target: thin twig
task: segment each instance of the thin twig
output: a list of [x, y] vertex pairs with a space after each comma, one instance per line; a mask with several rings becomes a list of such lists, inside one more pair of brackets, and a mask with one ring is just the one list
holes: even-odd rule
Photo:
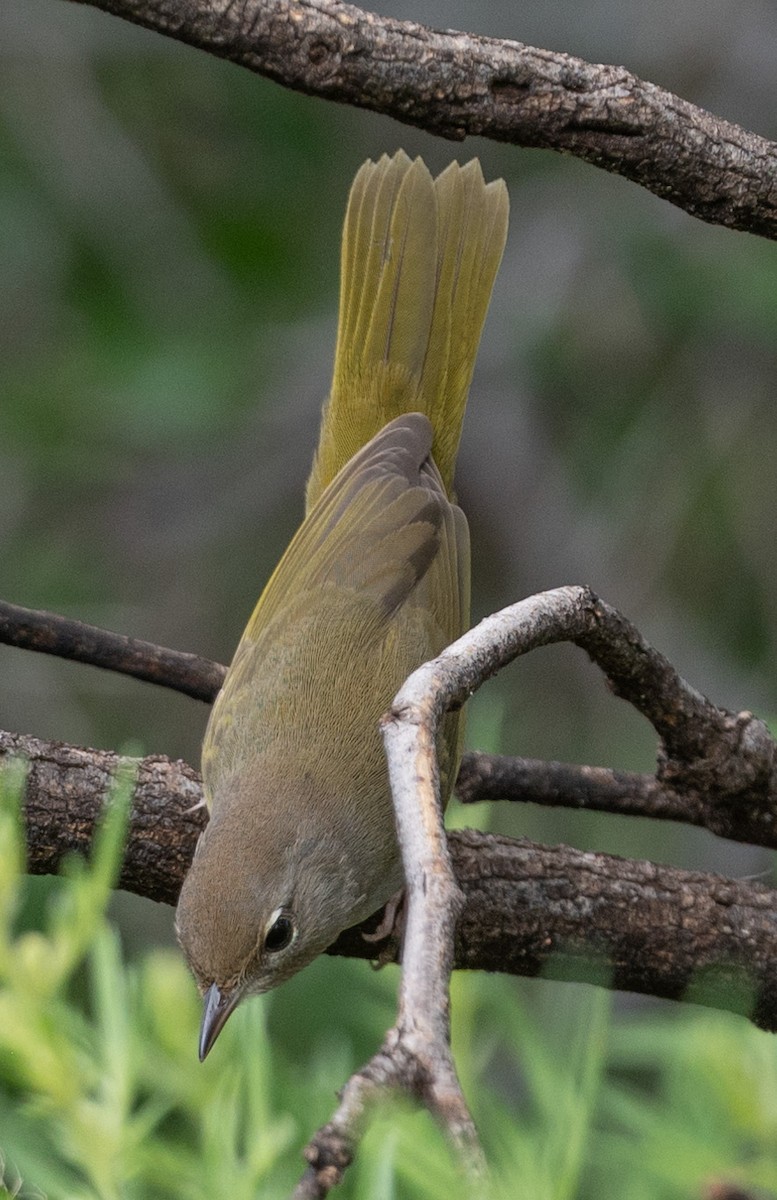
[[456, 783], [456, 796], [462, 804], [471, 804], [487, 801], [507, 801], [645, 817], [703, 825], [703, 810], [697, 810], [687, 797], [662, 786], [653, 774], [614, 770], [609, 768], [471, 751], [464, 754]]
[[142, 640], [115, 633], [46, 611], [28, 609], [0, 600], [0, 643], [50, 654], [119, 672], [148, 682], [160, 684], [206, 702], [212, 702], [223, 681], [225, 670], [221, 665], [195, 655], [166, 649]]
[[[712, 790], [702, 778], [694, 785], [689, 768], [672, 784], [658, 779], [655, 775], [534, 759], [470, 752], [464, 754], [456, 785], [457, 798], [465, 804], [487, 801], [506, 801], [611, 813], [695, 825], [730, 840], [777, 849], [777, 796], [773, 777], [764, 789], [754, 790], [746, 788], [722, 796], [713, 782]], [[739, 764], [745, 782], [749, 773]]]

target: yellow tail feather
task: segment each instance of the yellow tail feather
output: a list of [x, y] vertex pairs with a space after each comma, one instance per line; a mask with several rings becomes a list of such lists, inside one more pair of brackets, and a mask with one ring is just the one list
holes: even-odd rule
[[319, 444], [307, 489], [307, 512], [344, 464], [392, 419], [406, 412], [421, 411], [430, 418], [434, 430], [433, 457], [450, 494], [463, 417], [481, 332], [507, 232], [508, 200], [504, 181], [485, 183], [477, 159], [461, 167], [453, 162], [435, 181], [420, 158], [412, 162], [404, 152], [362, 165], [352, 186], [343, 234], [339, 323], [331, 394], [324, 407]]

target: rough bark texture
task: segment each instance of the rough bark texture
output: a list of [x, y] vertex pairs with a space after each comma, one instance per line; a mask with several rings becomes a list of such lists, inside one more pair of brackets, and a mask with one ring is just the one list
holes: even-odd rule
[[[467, 899], [456, 933], [455, 966], [588, 981], [676, 999], [685, 998], [744, 1014], [766, 1029], [777, 1030], [777, 965], [774, 954], [777, 931], [777, 894], [764, 884], [661, 866], [468, 831], [450, 833], [449, 844], [456, 878]], [[87, 852], [119, 757], [112, 753], [81, 749], [19, 735], [0, 734], [0, 767], [6, 757], [20, 755], [30, 760], [25, 809], [31, 873], [56, 872], [66, 852]], [[174, 903], [206, 816], [203, 809], [190, 810], [202, 798], [197, 774], [184, 764], [158, 757], [142, 759], [120, 886], [155, 900]], [[363, 940], [359, 929], [343, 933], [331, 952], [364, 958], [374, 956], [379, 947]]]
[[774, 238], [777, 234], [777, 147], [767, 140], [715, 116], [617, 66], [591, 64], [567, 54], [529, 47], [517, 42], [429, 28], [384, 17], [332, 0], [151, 0], [82, 0], [103, 10], [232, 61], [298, 91], [370, 109], [444, 137], [460, 140], [475, 134], [527, 147], [542, 147], [570, 153], [604, 169], [621, 174], [702, 220]]
[[468, 900], [456, 932], [456, 966], [585, 981], [672, 999], [687, 999], [744, 1014], [766, 1029], [777, 1030], [777, 966], [774, 956], [777, 914], [775, 889], [753, 881], [740, 881], [596, 853], [584, 853], [564, 846], [540, 847], [529, 842], [462, 830], [450, 838], [455, 872]]
[[[29, 873], [34, 874], [56, 874], [65, 855], [74, 851], [87, 856], [120, 758], [115, 752], [86, 749], [16, 734], [0, 732], [0, 768], [7, 757], [24, 757], [28, 764], [25, 800]], [[120, 888], [169, 904], [175, 904], [198, 837], [207, 822], [199, 775], [184, 763], [157, 756], [141, 759], [130, 822], [126, 851], [119, 881]]]

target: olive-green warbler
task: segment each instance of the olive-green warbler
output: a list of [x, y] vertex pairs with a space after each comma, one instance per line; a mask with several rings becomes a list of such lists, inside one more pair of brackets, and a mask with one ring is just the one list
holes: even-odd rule
[[[432, 178], [423, 162], [401, 153], [362, 165], [351, 188], [342, 241], [339, 323], [331, 394], [323, 410], [320, 439], [307, 489], [306, 517], [266, 586], [246, 627], [211, 714], [201, 755], [204, 793], [211, 814], [181, 892], [176, 921], [178, 937], [205, 1001], [199, 1056], [204, 1058], [237, 1002], [285, 980], [329, 946], [341, 931], [377, 911], [403, 883], [387, 769], [377, 723], [407, 675], [459, 636], [468, 625], [470, 578], [468, 525], [450, 490], [462, 423], [480, 335], [507, 233], [508, 203], [504, 181], [485, 183], [477, 160]], [[448, 799], [460, 759], [462, 720], [459, 712], [446, 716], [439, 747], [442, 802]]]

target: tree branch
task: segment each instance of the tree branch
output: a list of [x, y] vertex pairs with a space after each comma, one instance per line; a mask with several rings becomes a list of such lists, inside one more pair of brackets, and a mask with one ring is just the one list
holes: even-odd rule
[[460, 802], [466, 804], [488, 801], [510, 801], [671, 821], [698, 826], [729, 840], [777, 848], [776, 800], [770, 787], [760, 801], [751, 796], [743, 803], [722, 804], [701, 788], [686, 783], [675, 787], [662, 783], [655, 775], [527, 758], [487, 754], [475, 751], [464, 754], [456, 784], [456, 793]]
[[[564, 587], [533, 596], [485, 619], [407, 677], [381, 722], [406, 885], [406, 904], [398, 1017], [380, 1052], [350, 1080], [332, 1120], [315, 1136], [309, 1150], [330, 1169], [330, 1139], [338, 1153], [352, 1145], [360, 1130], [365, 1097], [386, 1086], [402, 1086], [422, 1101], [438, 1119], [469, 1165], [482, 1162], [476, 1132], [458, 1081], [450, 1049], [449, 984], [464, 897], [453, 872], [439, 800], [439, 769], [436, 749], [445, 715], [460, 705], [493, 674], [521, 654], [551, 642], [569, 640], [585, 648], [607, 676], [613, 689], [649, 718], [665, 743], [663, 768], [705, 777], [711, 793], [727, 801], [753, 776], [773, 781], [775, 746], [765, 728], [747, 713], [736, 718], [719, 710], [682, 680], [668, 661], [644, 642], [637, 630], [587, 588]], [[759, 1012], [760, 996], [749, 973], [716, 946], [714, 984], [706, 989], [726, 996], [744, 993], [747, 1010]], [[619, 956], [610, 936], [605, 943], [592, 920], [581, 952], [588, 967], [602, 957], [608, 978], [618, 978]], [[750, 737], [752, 754], [736, 754], [735, 748], [714, 759], [734, 729], [758, 725]], [[630, 955], [644, 932], [629, 921], [623, 931]], [[557, 945], [552, 937], [553, 960], [581, 951], [568, 949], [569, 935], [561, 934]], [[649, 952], [661, 960], [665, 948], [655, 946], [651, 925]], [[596, 906], [580, 881], [590, 914]], [[705, 937], [705, 923], [693, 935]], [[651, 895], [644, 896], [645, 906], [651, 908]], [[647, 864], [628, 864], [637, 871]], [[673, 941], [682, 940], [675, 928]]]
[[[749, 713], [732, 714], [718, 708], [691, 687], [633, 626], [585, 587], [566, 587], [533, 596], [487, 618], [408, 678], [383, 723], [408, 896], [399, 1015], [378, 1053], [348, 1080], [331, 1120], [315, 1134], [306, 1151], [309, 1166], [296, 1195], [325, 1196], [348, 1166], [372, 1101], [388, 1087], [403, 1087], [427, 1105], [476, 1169], [481, 1160], [476, 1134], [457, 1080], [448, 1037], [448, 980], [452, 966], [549, 975], [699, 1002], [741, 1013], [766, 1029], [777, 1030], [777, 975], [772, 952], [777, 925], [773, 888], [558, 847], [550, 848], [469, 832], [445, 838], [437, 803], [436, 735], [444, 712], [462, 703], [491, 675], [519, 655], [552, 642], [571, 641], [585, 649], [606, 675], [611, 688], [649, 718], [661, 739], [655, 787], [642, 786], [642, 799], [654, 808], [674, 793], [678, 817], [687, 792], [697, 802], [693, 819], [750, 830], [759, 841], [774, 839], [777, 749], [765, 726]], [[69, 848], [87, 849], [119, 759], [116, 755], [42, 743], [0, 734], [0, 757], [23, 754], [28, 760], [26, 810], [31, 871], [53, 871]], [[142, 760], [120, 886], [174, 902], [205, 819], [198, 778], [185, 764], [154, 758]], [[89, 661], [115, 666], [115, 637], [93, 629], [84, 643]], [[387, 956], [386, 950], [353, 929], [343, 934], [331, 952]], [[18, 618], [22, 636], [37, 644], [36, 622]], [[598, 791], [616, 792], [624, 780], [598, 778]], [[154, 654], [155, 674], [156, 682], [164, 678], [164, 655]], [[80, 643], [59, 629], [59, 641], [80, 653]], [[142, 666], [142, 656], [129, 656], [130, 671]], [[489, 780], [481, 759], [474, 774]], [[44, 618], [38, 633], [48, 644]]]
[[[486, 619], [424, 669], [447, 680], [437, 699], [444, 706], [462, 703], [478, 684], [484, 670], [492, 673], [516, 657], [542, 645], [569, 640], [584, 649], [605, 674], [614, 693], [629, 702], [649, 720], [661, 739], [657, 775], [658, 792], [641, 783], [640, 790], [654, 808], [662, 795], [673, 818], [701, 824], [715, 832], [764, 845], [777, 845], [777, 747], [764, 723], [747, 711], [735, 714], [716, 707], [681, 678], [666, 658], [653, 648], [627, 620], [585, 587], [566, 587], [530, 597]], [[687, 814], [679, 815], [688, 796]], [[578, 768], [580, 777], [592, 768]]]
[[661, 785], [654, 775], [544, 760], [471, 751], [464, 754], [456, 783], [456, 796], [462, 804], [471, 804], [484, 801], [503, 801], [531, 803], [549, 807], [565, 807], [705, 825], [703, 805], [695, 806], [685, 794], [675, 793]]
[[[57, 874], [64, 857], [73, 851], [87, 856], [121, 757], [114, 752], [83, 748], [0, 731], [0, 766], [9, 758], [23, 757], [28, 763], [25, 797], [28, 857], [27, 868], [30, 874]], [[198, 837], [207, 823], [199, 774], [183, 762], [151, 755], [140, 761], [124, 859], [118, 883], [120, 888], [164, 903], [175, 904]]]
[[0, 643], [33, 650], [116, 671], [149, 682], [161, 684], [200, 700], [212, 702], [221, 686], [226, 669], [221, 665], [195, 655], [166, 649], [145, 641], [110, 632], [78, 621], [45, 611], [28, 609], [0, 600]]
[[[455, 967], [592, 982], [673, 999], [689, 999], [745, 1015], [765, 1029], [777, 1031], [777, 966], [773, 951], [777, 935], [776, 892], [765, 884], [580, 851], [564, 846], [550, 847], [473, 831], [453, 831], [448, 838], [455, 876], [467, 900], [456, 930]], [[112, 752], [87, 750], [16, 734], [0, 733], [0, 769], [7, 758], [23, 756], [29, 763], [25, 805], [30, 873], [56, 873], [67, 852], [87, 853], [120, 757]], [[186, 764], [155, 756], [141, 760], [120, 887], [149, 898], [174, 904], [206, 815], [202, 808], [192, 810], [202, 797], [198, 775]], [[356, 929], [343, 933], [330, 952], [360, 958], [374, 957], [377, 948]]]
[[[687, 998], [744, 1014], [766, 1029], [777, 1029], [774, 891], [659, 866], [473, 834], [458, 835], [450, 854], [438, 802], [437, 738], [442, 717], [514, 657], [551, 642], [571, 641], [584, 648], [605, 673], [613, 689], [648, 717], [663, 739], [658, 770], [680, 786], [703, 784], [713, 805], [725, 809], [749, 799], [761, 814], [775, 786], [775, 746], [764, 725], [747, 712], [737, 716], [721, 711], [688, 685], [624, 618], [584, 587], [566, 587], [533, 596], [487, 618], [408, 678], [382, 721], [407, 890], [399, 1013], [379, 1052], [347, 1081], [332, 1118], [314, 1136], [306, 1150], [309, 1167], [295, 1195], [325, 1196], [349, 1164], [372, 1102], [389, 1087], [401, 1087], [422, 1101], [438, 1119], [474, 1171], [483, 1163], [476, 1132], [458, 1081], [449, 1041], [449, 976], [453, 965], [572, 978], [675, 998]], [[51, 779], [57, 750], [8, 738], [8, 751], [28, 757], [26, 812], [31, 851], [31, 869], [53, 869], [63, 849], [48, 836], [52, 825], [67, 837], [67, 807], [85, 790], [93, 827], [118, 762], [118, 756], [64, 748], [63, 768], [77, 777]], [[169, 828], [173, 805], [166, 804], [163, 824], [141, 803], [134, 806], [121, 884], [145, 893], [145, 878], [161, 877], [166, 895], [177, 893], [205, 814], [191, 802], [197, 779], [183, 764], [165, 764], [172, 772], [185, 829]], [[137, 793], [150, 788], [153, 807], [156, 759], [140, 763]], [[365, 939], [358, 931], [347, 931], [333, 951], [365, 953]], [[516, 914], [534, 916], [532, 926], [522, 930]], [[35, 814], [43, 820], [44, 838], [36, 838]], [[87, 824], [78, 814], [74, 823], [81, 839]], [[164, 849], [172, 849], [173, 871], [164, 860]], [[541, 897], [534, 909], [526, 893]]]
[[[675, 758], [664, 750], [659, 754], [659, 776], [468, 751], [463, 758], [456, 787], [460, 801], [506, 800], [662, 819], [695, 825], [732, 840], [777, 848], [777, 774], [771, 759], [771, 740], [761, 724], [749, 714], [726, 714], [688, 688], [695, 700], [681, 721], [671, 708], [647, 711], [676, 748]], [[57, 655], [123, 673], [211, 702], [220, 688], [226, 668], [211, 660], [132, 639], [49, 612], [32, 610], [0, 601], [0, 643]], [[621, 681], [621, 696], [652, 688], [655, 695], [665, 695], [679, 677], [661, 655], [650, 679], [645, 665], [641, 675], [623, 678], [629, 653], [621, 667], [604, 639], [604, 647], [590, 652], [604, 654], [603, 664]], [[620, 632], [621, 643], [628, 647], [631, 630], [637, 640], [634, 651], [648, 664], [657, 655], [625, 621]], [[721, 768], [729, 765], [735, 774], [720, 788]], [[700, 742], [696, 731], [707, 730]]]
[[453, 140], [478, 135], [527, 147], [542, 147], [572, 154], [606, 170], [623, 175], [702, 220], [775, 238], [777, 234], [777, 145], [709, 113], [617, 66], [592, 64], [566, 54], [467, 33], [434, 30], [419, 24], [383, 17], [335, 0], [140, 0], [78, 0], [238, 64], [295, 90], [372, 110]]

